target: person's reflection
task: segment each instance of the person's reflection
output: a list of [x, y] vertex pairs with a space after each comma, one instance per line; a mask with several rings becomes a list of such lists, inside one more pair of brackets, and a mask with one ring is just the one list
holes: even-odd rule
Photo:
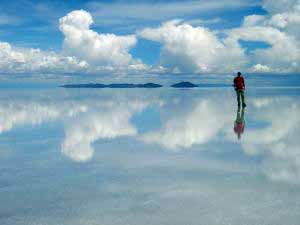
[[244, 113], [245, 111], [244, 106], [241, 111], [239, 106], [238, 108], [235, 122], [234, 123], [234, 131], [237, 135], [238, 139], [240, 139], [242, 134], [243, 134], [245, 127]]

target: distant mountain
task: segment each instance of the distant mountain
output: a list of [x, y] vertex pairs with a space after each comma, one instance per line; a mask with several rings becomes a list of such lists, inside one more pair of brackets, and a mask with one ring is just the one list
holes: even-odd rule
[[122, 83], [110, 84], [92, 83], [88, 83], [90, 84], [71, 84], [63, 85], [60, 87], [69, 88], [158, 88], [162, 87], [162, 85], [153, 83], [139, 84]]
[[181, 82], [179, 83], [178, 83], [171, 85], [171, 87], [178, 88], [190, 88], [199, 87], [199, 86], [190, 82]]

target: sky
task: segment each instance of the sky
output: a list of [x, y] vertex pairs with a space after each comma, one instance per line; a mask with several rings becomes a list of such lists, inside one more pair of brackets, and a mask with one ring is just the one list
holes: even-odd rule
[[2, 1], [0, 7], [0, 74], [109, 74], [113, 76], [123, 74], [229, 74], [239, 71], [262, 74], [300, 74], [300, 0], [198, 0], [176, 1], [157, 0], [127, 1], [123, 0], [87, 1], [82, 0], [56, 1], [19, 0], [21, 1]]

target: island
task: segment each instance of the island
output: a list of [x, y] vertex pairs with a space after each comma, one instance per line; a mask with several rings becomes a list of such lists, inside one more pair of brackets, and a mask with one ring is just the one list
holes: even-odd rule
[[63, 85], [60, 87], [67, 88], [158, 88], [162, 87], [162, 85], [153, 83], [138, 84], [124, 83], [108, 84], [94, 83], [90, 83], [88, 84], [69, 84]]
[[192, 88], [199, 87], [199, 86], [190, 82], [181, 82], [179, 83], [178, 83], [171, 85], [171, 87], [176, 88]]

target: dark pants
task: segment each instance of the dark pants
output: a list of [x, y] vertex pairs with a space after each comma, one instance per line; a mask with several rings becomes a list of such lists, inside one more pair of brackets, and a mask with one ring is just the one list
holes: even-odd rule
[[239, 109], [237, 112], [237, 114], [236, 118], [235, 123], [240, 123], [244, 124], [245, 122], [244, 117], [244, 113], [245, 111], [243, 107], [241, 112]]
[[240, 105], [242, 100], [242, 104], [245, 104], [244, 90], [242, 89], [238, 89], [236, 90], [237, 98], [238, 105]]

